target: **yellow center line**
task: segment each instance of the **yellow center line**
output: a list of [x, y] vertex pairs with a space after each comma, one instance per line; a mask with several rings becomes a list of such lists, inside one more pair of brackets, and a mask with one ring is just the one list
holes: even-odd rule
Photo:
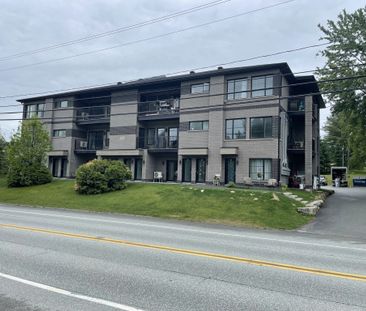
[[0, 227], [4, 228], [43, 233], [60, 236], [71, 238], [81, 239], [130, 246], [164, 251], [174, 253], [210, 258], [250, 264], [258, 266], [262, 266], [305, 273], [339, 278], [359, 281], [366, 282], [366, 275], [352, 274], [335, 271], [319, 269], [301, 266], [285, 264], [281, 263], [247, 258], [214, 253], [191, 250], [159, 245], [135, 242], [124, 240], [101, 237], [66, 232], [46, 229], [22, 226], [11, 224], [0, 224]]

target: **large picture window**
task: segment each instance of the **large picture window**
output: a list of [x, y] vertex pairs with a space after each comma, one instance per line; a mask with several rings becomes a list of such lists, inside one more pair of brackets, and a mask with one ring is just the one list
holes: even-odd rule
[[232, 139], [245, 139], [246, 137], [246, 132], [245, 127], [246, 129], [246, 124], [245, 119], [228, 119], [226, 120], [225, 131], [225, 139], [229, 140]]
[[191, 93], [193, 94], [208, 93], [209, 91], [209, 83], [205, 82], [207, 83], [203, 83], [195, 84], [191, 85]]
[[53, 133], [53, 137], [66, 137], [66, 130], [62, 129], [58, 130], [54, 130]]
[[270, 159], [250, 159], [250, 178], [253, 180], [267, 180], [271, 178], [272, 178], [272, 160]]
[[36, 116], [40, 118], [44, 117], [45, 104], [41, 103], [39, 104], [30, 104], [26, 106], [26, 118], [29, 118], [36, 117]]
[[236, 79], [234, 80], [228, 80], [227, 85], [227, 99], [230, 100], [246, 98], [248, 97], [248, 83], [247, 79]]
[[250, 137], [253, 138], [271, 138], [272, 136], [272, 117], [261, 117], [257, 118], [251, 118], [250, 121]]
[[273, 76], [272, 75], [268, 76], [252, 77], [252, 97], [268, 96], [273, 95]]

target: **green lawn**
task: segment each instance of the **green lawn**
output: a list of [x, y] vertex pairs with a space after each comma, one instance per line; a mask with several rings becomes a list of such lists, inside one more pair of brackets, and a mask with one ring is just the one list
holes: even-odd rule
[[[79, 209], [100, 212], [110, 212], [189, 220], [210, 223], [219, 223], [238, 226], [248, 226], [283, 229], [292, 229], [297, 228], [309, 222], [313, 217], [300, 215], [295, 208], [302, 204], [287, 198], [281, 192], [276, 192], [279, 201], [273, 199], [273, 191], [249, 190], [226, 188], [213, 188], [184, 185], [137, 183], [130, 183], [125, 190], [105, 194], [85, 196], [77, 194], [73, 189], [74, 180], [56, 180], [49, 184], [22, 188], [7, 188], [3, 177], [0, 181], [0, 202], [14, 204]], [[315, 194], [302, 191], [300, 195], [313, 198]], [[290, 191], [294, 193], [299, 191]]]

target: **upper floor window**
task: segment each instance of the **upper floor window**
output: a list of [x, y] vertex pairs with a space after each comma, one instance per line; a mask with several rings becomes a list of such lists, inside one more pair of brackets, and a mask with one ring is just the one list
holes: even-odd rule
[[209, 83], [206, 82], [204, 83], [195, 84], [191, 85], [191, 93], [193, 94], [208, 93], [209, 91]]
[[208, 121], [193, 121], [189, 123], [189, 129], [192, 131], [197, 131], [208, 130]]
[[253, 77], [252, 79], [252, 97], [268, 96], [273, 95], [273, 75], [268, 76]]
[[246, 98], [248, 97], [248, 83], [247, 79], [237, 79], [233, 80], [228, 80], [227, 85], [227, 90], [228, 94], [227, 95], [227, 99], [230, 100]]
[[71, 104], [69, 100], [56, 100], [54, 106], [56, 109], [59, 108], [67, 108], [71, 106]]
[[225, 139], [245, 139], [246, 135], [246, 124], [245, 119], [228, 119], [226, 120], [225, 133]]
[[251, 118], [250, 121], [250, 134], [251, 138], [271, 138], [272, 136], [272, 117], [261, 117], [257, 118]]
[[60, 130], [53, 130], [53, 137], [66, 137], [66, 130], [62, 129], [58, 129]]
[[36, 116], [40, 118], [44, 117], [45, 104], [43, 103], [39, 103], [41, 104], [30, 104], [26, 106], [26, 118], [31, 118]]

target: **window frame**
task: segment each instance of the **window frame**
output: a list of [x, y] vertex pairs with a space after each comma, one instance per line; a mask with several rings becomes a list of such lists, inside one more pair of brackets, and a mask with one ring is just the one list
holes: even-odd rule
[[[209, 121], [207, 120], [201, 120], [197, 121], [190, 121], [189, 124], [189, 131], [208, 131], [209, 129]], [[201, 124], [201, 129], [192, 129], [191, 123], [192, 125], [192, 123], [196, 123]], [[205, 129], [204, 124], [207, 124], [207, 126]]]
[[[190, 93], [193, 94], [202, 94], [209, 93], [210, 89], [210, 83], [208, 82], [201, 82], [203, 83], [199, 83], [191, 84], [190, 87]], [[193, 88], [197, 88], [199, 87], [202, 86], [202, 91], [197, 91], [199, 90], [193, 91]]]
[[[272, 159], [268, 158], [250, 158], [249, 161], [249, 176], [252, 180], [257, 181], [265, 181], [271, 179], [272, 179]], [[256, 172], [257, 176], [258, 177], [254, 178], [253, 177], [254, 172], [252, 172], [252, 161], [261, 161], [262, 163], [262, 172], [261, 170], [262, 175], [259, 179], [258, 176], [258, 172]], [[270, 163], [270, 171], [268, 172], [266, 171], [266, 161], [268, 161], [267, 163]]]
[[[231, 119], [225, 119], [225, 140], [241, 140], [246, 139], [246, 127], [247, 123], [246, 122], [246, 118], [233, 118]], [[244, 121], [244, 123], [243, 130], [244, 128], [243, 138], [235, 138], [235, 129], [236, 127], [234, 125], [236, 120], [240, 120]], [[232, 122], [232, 126], [230, 127], [231, 131], [231, 133], [230, 133], [232, 138], [227, 138], [230, 137], [226, 134], [228, 134], [228, 125], [227, 127], [228, 121], [230, 121]]]
[[[245, 77], [241, 78], [228, 79], [226, 82], [227, 91], [226, 98], [228, 100], [233, 100], [248, 99], [249, 97], [250, 92], [249, 85], [249, 78]], [[236, 88], [236, 82], [238, 81], [245, 81], [246, 83], [246, 90], [242, 91], [237, 91]], [[233, 83], [233, 90], [231, 91], [229, 91], [230, 87], [230, 83]], [[246, 95], [243, 97], [241, 96], [243, 92]], [[237, 97], [237, 95], [240, 95], [240, 97]]]
[[[68, 99], [59, 99], [55, 101], [54, 106], [55, 109], [63, 109], [71, 107], [70, 100]], [[62, 103], [65, 103], [66, 101], [66, 106], [62, 106]]]
[[[250, 120], [250, 126], [249, 124], [250, 130], [250, 139], [264, 139], [273, 138], [273, 117], [271, 116], [266, 116], [264, 117], [251, 117]], [[263, 137], [253, 137], [252, 125], [252, 121], [255, 119], [263, 119]], [[270, 135], [268, 136], [264, 135], [266, 134], [265, 127], [265, 119], [269, 119], [271, 120]]]
[[[270, 96], [274, 96], [274, 74], [268, 74], [270, 75], [252, 76], [251, 79], [251, 96], [252, 98]], [[254, 83], [252, 82], [257, 79], [264, 79], [264, 87], [255, 89], [253, 87]], [[271, 87], [267, 87], [267, 80], [268, 78], [272, 78], [272, 85]], [[254, 95], [255, 92], [263, 92], [263, 94], [259, 95]]]
[[[53, 138], [65, 138], [66, 136], [66, 129], [54, 129], [52, 135]], [[65, 134], [63, 135], [55, 135], [55, 133], [59, 133], [62, 132]]]
[[[28, 119], [29, 119], [33, 117], [43, 118], [44, 117], [45, 109], [45, 107], [46, 109], [44, 102], [29, 104], [26, 105], [25, 118]], [[31, 111], [29, 111], [29, 107], [35, 107], [35, 110]], [[42, 109], [40, 109], [40, 106], [42, 106]], [[30, 114], [31, 112], [32, 114], [32, 115]]]

